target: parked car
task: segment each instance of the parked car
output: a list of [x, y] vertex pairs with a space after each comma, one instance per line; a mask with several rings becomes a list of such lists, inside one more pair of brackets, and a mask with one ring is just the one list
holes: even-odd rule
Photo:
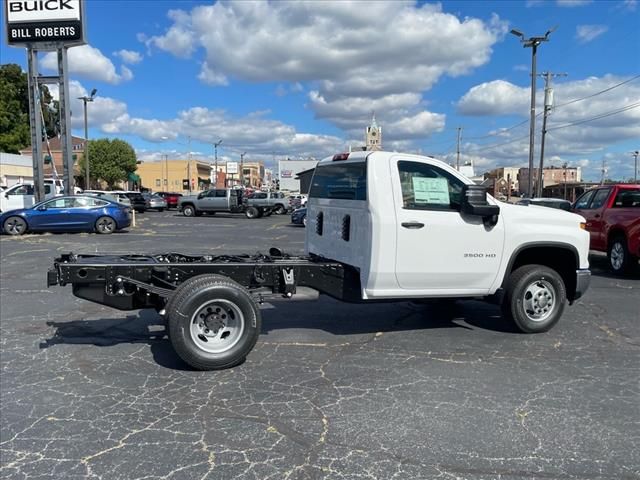
[[123, 193], [114, 192], [110, 191], [98, 190], [86, 190], [82, 193], [85, 195], [95, 196], [100, 198], [104, 198], [110, 201], [114, 201], [131, 207], [131, 202], [129, 198]]
[[294, 210], [298, 208], [305, 207], [307, 203], [307, 199], [308, 199], [307, 195], [293, 194], [295, 195], [290, 195], [288, 198], [290, 209]]
[[[35, 204], [35, 197], [34, 186], [32, 182], [26, 182], [13, 185], [2, 191], [0, 198], [0, 212], [6, 212], [12, 210], [26, 208]], [[52, 198], [57, 195], [62, 194], [63, 187], [60, 181], [54, 182], [54, 180], [44, 179], [44, 199]]]
[[245, 210], [242, 202], [241, 191], [237, 189], [211, 189], [196, 195], [183, 196], [179, 198], [178, 207], [185, 216], [199, 216], [205, 213], [214, 214], [217, 212], [241, 213]]
[[589, 190], [577, 199], [572, 210], [586, 218], [586, 228], [590, 234], [590, 249], [607, 253], [610, 267], [614, 273], [621, 274], [638, 268], [638, 260], [640, 256], [640, 184], [620, 184], [616, 185], [606, 185]]
[[290, 209], [290, 208], [283, 192], [253, 192], [245, 197], [248, 202], [244, 202], [259, 208], [269, 207], [275, 214], [286, 214]]
[[123, 191], [118, 193], [124, 194], [130, 200], [132, 208], [135, 209], [136, 212], [143, 213], [147, 210], [147, 203], [145, 199], [141, 193], [136, 191]]
[[291, 221], [293, 224], [306, 226], [307, 222], [307, 211], [306, 207], [302, 207], [293, 211], [291, 215]]
[[146, 199], [147, 203], [147, 209], [160, 211], [160, 212], [164, 211], [167, 207], [167, 201], [162, 197], [158, 195], [154, 194], [147, 197]]
[[563, 199], [553, 198], [533, 198], [531, 199], [522, 199], [515, 203], [518, 205], [533, 205], [542, 206], [559, 209], [567, 211], [571, 211], [572, 206], [571, 202]]
[[131, 208], [120, 203], [102, 198], [86, 195], [78, 196], [61, 196], [41, 202], [31, 207], [9, 211], [0, 215], [0, 223], [3, 232], [9, 235], [21, 235], [27, 232], [45, 231], [52, 232], [81, 231], [94, 231], [101, 234], [109, 234], [129, 226], [131, 222]]
[[183, 195], [179, 193], [163, 192], [156, 192], [155, 194], [160, 196], [166, 200], [167, 204], [167, 209], [176, 208], [177, 210], [178, 206], [180, 197]]

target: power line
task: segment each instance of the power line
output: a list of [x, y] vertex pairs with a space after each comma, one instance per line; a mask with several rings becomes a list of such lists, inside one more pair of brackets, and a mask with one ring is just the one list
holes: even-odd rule
[[572, 126], [586, 123], [618, 114], [635, 108], [640, 107], [640, 102], [636, 102], [638, 103], [631, 104], [613, 111], [606, 112], [587, 119], [585, 119], [549, 128], [548, 131], [560, 129]]
[[519, 137], [506, 142], [501, 142], [503, 143], [484, 145], [480, 147], [482, 148], [470, 149], [466, 150], [466, 153], [474, 153], [483, 151], [487, 150], [491, 150], [498, 147], [510, 144], [529, 138], [529, 134], [525, 136]]
[[571, 100], [557, 105], [553, 108], [557, 108], [561, 107], [594, 97], [607, 92], [638, 79], [640, 75], [637, 75], [633, 77], [622, 82], [617, 84], [595, 93], [577, 99]]

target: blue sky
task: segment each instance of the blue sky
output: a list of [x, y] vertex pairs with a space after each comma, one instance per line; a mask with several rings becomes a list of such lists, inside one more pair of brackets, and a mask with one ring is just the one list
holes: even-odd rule
[[[556, 109], [550, 115], [546, 149], [547, 163], [581, 165], [586, 179], [599, 180], [604, 160], [610, 178], [633, 177], [633, 150], [640, 150], [640, 77], [640, 7], [637, 0], [584, 1], [580, 0], [529, 1], [361, 2], [269, 2], [123, 1], [87, 0], [87, 26], [89, 45], [70, 49], [71, 89], [75, 98], [97, 87], [97, 99], [89, 108], [90, 137], [121, 137], [133, 144], [140, 158], [151, 162], [166, 154], [173, 158], [186, 157], [189, 149], [196, 158], [212, 159], [212, 143], [222, 138], [219, 158], [236, 159], [245, 151], [248, 159], [272, 163], [273, 158], [322, 157], [361, 143], [373, 110], [383, 129], [384, 149], [428, 153], [453, 163], [457, 127], [462, 127], [462, 160], [474, 162], [479, 173], [495, 166], [525, 166], [528, 160], [529, 71], [531, 55], [508, 30], [516, 27], [528, 36], [541, 35], [551, 27], [558, 27], [538, 50], [538, 70], [568, 74], [554, 80]], [[1, 44], [1, 63], [17, 63], [26, 68], [26, 51]], [[72, 105], [74, 133], [82, 136], [82, 105], [76, 99]], [[42, 73], [52, 73], [53, 57], [42, 54], [40, 60]], [[538, 78], [538, 101], [542, 103], [543, 80]], [[540, 127], [537, 123], [536, 162], [539, 154]]]

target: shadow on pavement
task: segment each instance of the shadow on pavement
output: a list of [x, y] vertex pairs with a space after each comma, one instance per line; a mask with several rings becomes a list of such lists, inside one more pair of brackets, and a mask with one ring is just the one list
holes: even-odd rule
[[640, 265], [636, 268], [635, 272], [631, 272], [624, 275], [616, 275], [610, 270], [608, 258], [604, 255], [593, 255], [592, 253], [589, 257], [590, 268], [594, 276], [619, 280], [640, 280]]
[[[305, 315], [308, 309], [303, 302], [288, 303], [278, 302], [276, 308], [263, 311], [263, 321], [262, 334], [283, 329], [318, 329], [338, 336], [384, 332], [454, 328], [471, 330], [475, 328], [506, 333], [517, 333], [516, 329], [499, 315], [498, 307], [478, 302], [435, 303], [416, 304], [402, 303], [359, 306], [345, 306], [344, 311], [338, 313], [339, 305], [332, 305], [324, 314], [322, 309], [311, 316]], [[40, 342], [40, 349], [46, 349], [60, 344], [77, 345], [91, 345], [106, 347], [122, 344], [149, 344], [155, 361], [163, 367], [178, 370], [193, 370], [178, 358], [168, 340], [163, 320], [154, 310], [142, 310], [137, 314], [116, 318], [46, 323], [56, 329], [52, 337]]]

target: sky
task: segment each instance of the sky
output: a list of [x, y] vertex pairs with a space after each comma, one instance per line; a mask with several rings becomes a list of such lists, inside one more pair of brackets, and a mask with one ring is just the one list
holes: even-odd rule
[[[89, 138], [121, 138], [131, 143], [141, 161], [191, 157], [213, 161], [213, 143], [223, 140], [218, 149], [219, 161], [236, 160], [246, 151], [245, 161], [260, 160], [273, 167], [279, 158], [320, 158], [364, 144], [364, 131], [373, 114], [382, 129], [384, 150], [429, 154], [454, 164], [458, 131], [461, 127], [461, 162], [473, 162], [477, 174], [498, 166], [527, 166], [529, 151], [530, 80], [531, 53], [510, 30], [515, 28], [530, 38], [555, 29], [538, 49], [537, 71], [567, 75], [552, 78], [555, 105], [548, 118], [545, 152], [545, 164], [582, 166], [584, 179], [599, 181], [605, 164], [607, 178], [626, 179], [633, 177], [634, 163], [631, 152], [640, 149], [640, 6], [638, 0], [419, 1], [340, 1], [268, 2], [238, 1], [86, 0], [87, 45], [69, 49], [73, 134], [84, 137], [82, 102], [76, 98], [97, 89], [97, 96], [88, 109]], [[26, 49], [7, 46], [3, 12], [0, 63], [18, 63], [26, 70]], [[537, 78], [535, 162], [539, 162], [544, 80]], [[53, 52], [39, 55], [40, 73], [52, 75], [57, 66]]]

